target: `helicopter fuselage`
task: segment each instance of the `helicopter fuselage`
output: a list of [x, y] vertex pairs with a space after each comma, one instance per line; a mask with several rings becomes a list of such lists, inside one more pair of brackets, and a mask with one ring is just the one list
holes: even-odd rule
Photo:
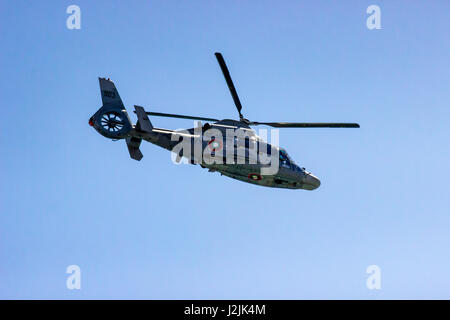
[[[183, 161], [192, 164], [197, 164], [211, 172], [218, 172], [222, 175], [245, 182], [263, 186], [279, 188], [314, 190], [320, 186], [320, 180], [309, 172], [299, 166], [290, 158], [285, 150], [261, 140], [250, 127], [236, 120], [225, 119], [218, 122], [195, 128], [174, 131], [169, 129], [153, 128], [151, 132], [143, 132], [136, 125], [130, 134], [136, 138], [144, 140], [173, 152], [177, 162]], [[277, 154], [276, 169], [273, 174], [263, 174], [263, 168], [268, 168], [271, 164], [261, 162], [258, 152], [253, 152], [254, 148], [269, 154]], [[183, 150], [180, 146], [181, 141], [189, 146]], [[236, 135], [236, 131], [245, 132], [245, 136]], [[195, 154], [195, 145], [199, 146], [200, 153]], [[257, 158], [252, 158], [252, 154], [258, 154]]]

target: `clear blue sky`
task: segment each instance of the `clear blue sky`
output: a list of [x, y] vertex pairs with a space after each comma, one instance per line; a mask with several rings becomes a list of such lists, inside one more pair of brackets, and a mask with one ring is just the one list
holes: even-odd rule
[[[173, 299], [258, 298], [270, 299], [329, 298], [385, 299], [398, 298], [450, 298], [450, 202], [449, 198], [450, 6], [449, 1], [237, 1], [4, 1], [0, 2], [1, 169], [0, 174], [0, 298], [128, 298]], [[88, 126], [88, 119], [101, 105], [97, 76], [113, 78], [126, 106], [143, 105], [147, 110], [234, 119], [238, 116], [213, 52], [222, 51], [242, 100], [244, 116], [259, 121], [338, 121], [359, 122], [362, 129], [284, 129], [279, 139], [297, 163], [319, 176], [323, 185], [315, 191], [272, 189], [245, 184], [193, 166], [175, 166], [168, 152], [149, 144], [142, 145], [143, 161], [130, 160], [124, 141], [110, 142]], [[377, 264], [382, 270], [382, 290], [373, 291], [366, 289], [366, 266]], [[82, 274], [82, 290], [66, 289], [66, 266], [79, 264]], [[81, 7], [81, 30], [66, 29], [66, 8], [73, 3]], [[366, 8], [373, 3], [381, 7], [381, 30], [366, 29]], [[154, 126], [170, 128], [192, 127], [192, 120], [153, 118]]]

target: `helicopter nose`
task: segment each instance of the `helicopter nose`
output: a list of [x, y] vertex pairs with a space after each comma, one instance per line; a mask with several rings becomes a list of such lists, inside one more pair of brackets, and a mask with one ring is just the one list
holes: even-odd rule
[[307, 173], [305, 178], [303, 180], [303, 188], [307, 190], [312, 190], [317, 189], [320, 185], [320, 180], [316, 177], [310, 173]]

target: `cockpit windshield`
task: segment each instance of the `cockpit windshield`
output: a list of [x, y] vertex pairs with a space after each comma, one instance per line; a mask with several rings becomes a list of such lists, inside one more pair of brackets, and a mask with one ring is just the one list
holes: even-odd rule
[[290, 163], [295, 163], [291, 157], [287, 154], [286, 150], [285, 150], [281, 148], [279, 150], [280, 161], [286, 161]]
[[280, 164], [281, 166], [285, 166], [290, 167], [292, 163], [293, 165], [294, 163], [287, 153], [284, 149], [280, 148], [279, 151], [279, 156]]
[[285, 149], [280, 148], [279, 151], [280, 166], [283, 167], [289, 168], [295, 171], [300, 172], [304, 171], [304, 169], [299, 167], [287, 153]]

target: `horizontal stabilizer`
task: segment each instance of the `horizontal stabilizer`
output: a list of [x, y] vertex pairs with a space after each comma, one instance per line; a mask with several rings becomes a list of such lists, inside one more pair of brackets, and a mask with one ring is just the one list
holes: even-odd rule
[[151, 133], [153, 129], [153, 127], [148, 117], [148, 116], [143, 107], [134, 105], [135, 109], [138, 119], [138, 121], [139, 129], [145, 132]]

